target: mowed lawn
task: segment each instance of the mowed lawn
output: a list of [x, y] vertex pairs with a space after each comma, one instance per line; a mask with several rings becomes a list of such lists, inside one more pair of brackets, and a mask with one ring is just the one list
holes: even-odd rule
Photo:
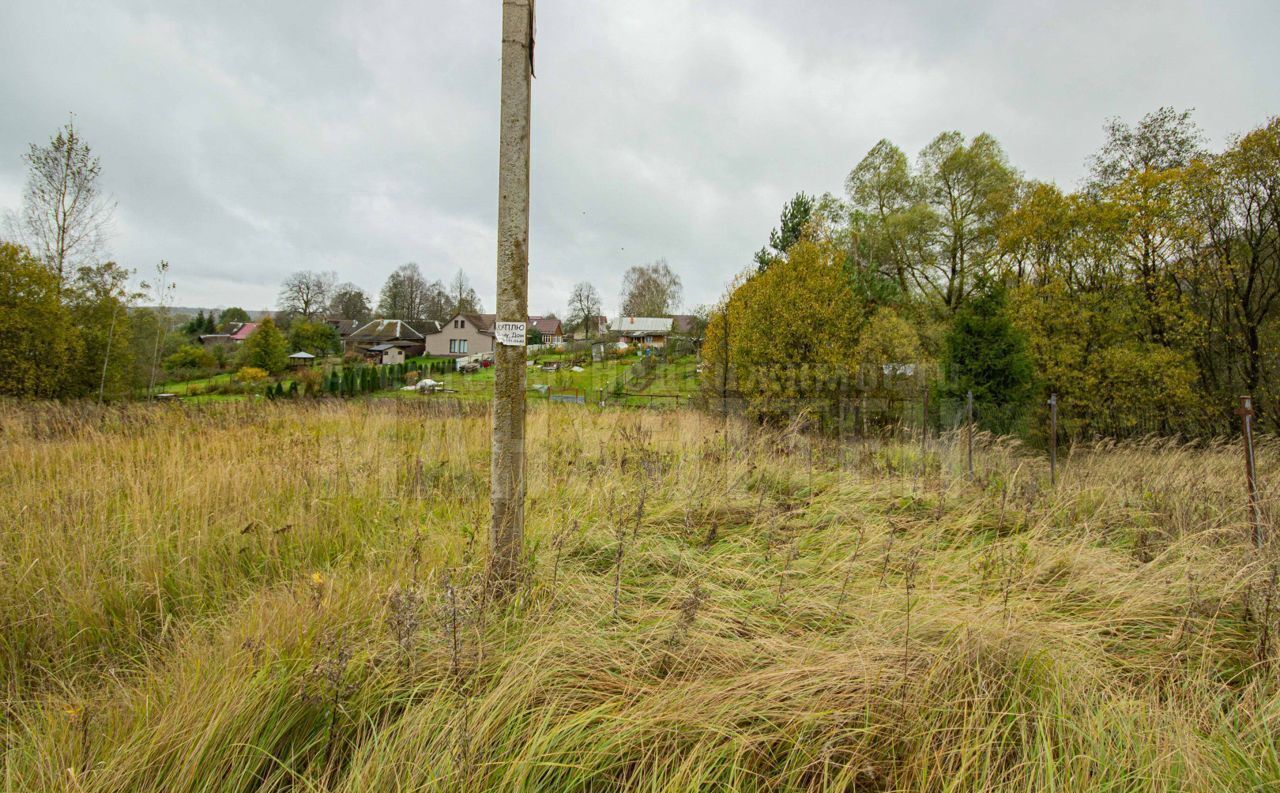
[[[706, 791], [1262, 791], [1280, 787], [1280, 705], [1275, 670], [1273, 553], [1251, 547], [1241, 503], [1240, 448], [1225, 443], [1197, 449], [1166, 441], [1075, 446], [1052, 487], [1042, 456], [1015, 443], [979, 436], [974, 479], [949, 438], [908, 442], [828, 440], [687, 410], [639, 411], [537, 403], [528, 421], [526, 575], [511, 597], [497, 601], [485, 587], [490, 421], [487, 404], [423, 399], [104, 407], [0, 403], [0, 566], [0, 670], [5, 789], [17, 791]], [[1280, 449], [1269, 439], [1257, 451], [1268, 521], [1274, 514]]]

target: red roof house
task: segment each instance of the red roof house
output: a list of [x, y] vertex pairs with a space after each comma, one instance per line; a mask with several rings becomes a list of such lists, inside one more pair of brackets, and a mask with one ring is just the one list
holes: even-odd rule
[[259, 323], [253, 322], [243, 323], [230, 334], [229, 340], [234, 343], [242, 342], [257, 329]]

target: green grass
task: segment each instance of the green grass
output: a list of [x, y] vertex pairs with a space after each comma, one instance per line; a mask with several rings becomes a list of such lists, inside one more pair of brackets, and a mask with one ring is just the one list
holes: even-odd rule
[[155, 393], [173, 393], [183, 395], [209, 386], [231, 382], [234, 372], [226, 372], [220, 374], [183, 381], [168, 381], [157, 385]]
[[[1250, 791], [1280, 787], [1280, 697], [1269, 660], [1258, 660], [1269, 598], [1271, 553], [1249, 547], [1239, 495], [1239, 449], [1225, 444], [1198, 449], [1165, 442], [1075, 448], [1052, 489], [1043, 460], [1012, 443], [980, 437], [975, 482], [964, 476], [964, 451], [938, 439], [922, 461], [918, 441], [835, 443], [687, 411], [630, 411], [538, 404], [528, 418], [526, 578], [510, 600], [498, 604], [484, 590], [490, 422], [485, 404], [423, 400], [393, 404], [376, 400], [217, 404], [176, 411], [166, 406], [0, 405], [0, 528], [7, 552], [0, 559], [0, 671], [5, 789], [19, 791], [543, 790]], [[1259, 470], [1276, 471], [1280, 448], [1267, 440], [1258, 451]]]
[[[582, 364], [583, 372], [573, 372], [567, 365], [554, 372], [543, 371], [539, 366], [526, 367], [526, 382], [532, 399], [540, 397], [533, 387], [541, 385], [549, 386], [555, 393], [577, 392], [593, 402], [602, 388], [607, 395], [617, 378], [636, 362], [632, 357], [596, 363], [585, 360]], [[490, 367], [471, 374], [465, 374], [454, 371], [425, 375], [443, 383], [454, 392], [450, 396], [474, 401], [491, 400], [494, 375], [494, 369]], [[546, 362], [553, 360], [565, 362], [568, 357], [562, 354], [555, 357], [539, 356], [539, 361]]]
[[611, 400], [617, 404], [635, 407], [662, 407], [673, 408], [684, 404], [701, 390], [701, 381], [697, 369], [697, 356], [685, 355], [658, 364], [650, 375], [626, 387], [626, 395]]

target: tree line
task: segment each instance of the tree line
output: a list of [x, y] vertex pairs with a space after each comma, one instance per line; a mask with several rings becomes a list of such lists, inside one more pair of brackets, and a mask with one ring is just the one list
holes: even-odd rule
[[[456, 315], [484, 313], [484, 305], [461, 268], [447, 283], [427, 278], [416, 263], [407, 263], [389, 274], [374, 303], [367, 292], [352, 282], [339, 283], [335, 272], [297, 271], [286, 278], [279, 291], [274, 319], [281, 330], [287, 333], [290, 351], [303, 350], [319, 355], [340, 351], [339, 337], [326, 319], [351, 320], [358, 326], [376, 318], [403, 320], [419, 331], [430, 332], [433, 322], [443, 326]], [[625, 273], [619, 302], [623, 316], [672, 316], [682, 304], [682, 281], [664, 258], [650, 263], [631, 266]], [[587, 338], [595, 338], [600, 330], [597, 318], [602, 317], [602, 300], [594, 285], [585, 280], [574, 285], [568, 296], [564, 322], [565, 332], [583, 331]], [[557, 317], [555, 310], [545, 312], [543, 316]]]
[[[304, 351], [320, 357], [341, 352], [339, 335], [327, 319], [348, 319], [360, 324], [376, 317], [402, 319], [424, 331], [433, 322], [445, 323], [457, 313], [483, 313], [483, 304], [461, 269], [446, 283], [426, 276], [415, 262], [400, 266], [388, 277], [374, 301], [358, 284], [339, 283], [335, 272], [299, 271], [282, 282], [274, 315], [263, 319], [249, 338], [239, 346], [201, 343], [201, 337], [230, 333], [251, 318], [240, 306], [183, 317], [172, 311], [173, 278], [168, 262], [160, 261], [150, 276], [136, 283], [137, 272], [110, 259], [106, 252], [116, 205], [103, 191], [101, 161], [70, 119], [47, 143], [31, 144], [23, 157], [28, 172], [20, 210], [6, 214], [0, 249], [0, 396], [115, 399], [153, 392], [168, 379], [184, 380], [232, 368], [250, 368], [276, 374], [285, 369], [289, 353]], [[628, 269], [619, 302], [625, 315], [669, 316], [681, 307], [681, 281], [664, 259]], [[602, 309], [600, 294], [589, 281], [576, 284], [568, 297], [567, 329], [584, 329], [590, 338], [596, 334]]]
[[293, 273], [283, 281], [277, 300], [277, 317], [286, 324], [296, 317], [306, 321], [329, 318], [352, 320], [362, 324], [375, 317], [401, 319], [412, 325], [425, 325], [430, 322], [443, 323], [458, 313], [483, 313], [483, 304], [463, 271], [459, 270], [447, 285], [441, 281], [428, 279], [416, 263], [406, 263], [392, 272], [382, 287], [376, 303], [372, 302], [368, 293], [352, 282], [339, 283], [334, 272], [302, 271]]
[[[421, 330], [431, 323], [443, 324], [458, 314], [478, 314], [484, 312], [483, 304], [463, 270], [459, 269], [447, 284], [426, 277], [417, 263], [406, 263], [391, 273], [380, 290], [376, 304], [365, 290], [351, 282], [339, 283], [334, 272], [300, 271], [289, 275], [282, 284], [277, 300], [277, 320], [286, 327], [295, 320], [310, 322], [325, 318], [352, 320], [359, 324], [374, 318], [400, 319]], [[626, 316], [670, 316], [680, 309], [682, 298], [681, 280], [664, 258], [651, 263], [632, 266], [625, 273], [619, 302], [621, 313]], [[566, 330], [592, 329], [590, 320], [602, 314], [602, 300], [594, 285], [586, 280], [574, 285], [567, 299]], [[556, 310], [550, 310], [544, 316], [557, 316]]]
[[104, 256], [116, 205], [102, 194], [102, 163], [71, 120], [45, 144], [32, 144], [25, 156], [27, 178], [20, 210], [5, 216], [4, 240], [0, 240], [0, 378], [0, 395], [45, 398], [92, 398], [110, 400], [154, 392], [167, 378], [182, 379], [232, 367], [250, 367], [276, 374], [285, 368], [289, 352], [303, 350], [319, 355], [337, 351], [337, 334], [323, 322], [288, 321], [282, 329], [267, 317], [241, 347], [200, 344], [200, 336], [232, 332], [251, 319], [249, 313], [237, 306], [180, 320], [170, 308], [174, 286], [169, 264], [161, 260], [151, 276], [133, 285], [136, 272]]
[[1280, 120], [1273, 119], [1211, 151], [1189, 112], [1162, 107], [1133, 124], [1113, 119], [1077, 190], [1023, 177], [993, 136], [942, 132], [912, 159], [888, 139], [879, 142], [847, 174], [844, 196], [799, 194], [785, 205], [778, 225], [714, 311], [704, 353], [713, 364], [704, 371], [708, 392], [742, 391], [766, 412], [771, 397], [828, 397], [886, 364], [916, 363], [943, 398], [959, 398], [970, 390], [1004, 430], [1034, 421], [1048, 393], [1058, 394], [1062, 411], [1083, 434], [1139, 425], [1172, 431], [1228, 432], [1236, 395], [1254, 394], [1264, 427], [1280, 428], [1280, 322]]
[[155, 278], [131, 287], [134, 272], [102, 256], [116, 207], [100, 189], [101, 161], [82, 138], [72, 119], [45, 144], [32, 144], [23, 156], [28, 171], [20, 210], [5, 217], [5, 239], [0, 244], [0, 395], [113, 399], [154, 384], [168, 328], [160, 312], [130, 310], [130, 304], [151, 299], [163, 304], [170, 289], [167, 263], [158, 264]]

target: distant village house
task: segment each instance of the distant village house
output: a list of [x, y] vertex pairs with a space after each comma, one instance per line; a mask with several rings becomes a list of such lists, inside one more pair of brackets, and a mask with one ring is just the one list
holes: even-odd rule
[[[440, 332], [428, 335], [425, 341], [426, 354], [431, 356], [460, 358], [483, 353], [492, 353], [495, 349], [495, 334], [496, 314], [459, 313], [445, 322]], [[564, 338], [562, 322], [555, 317], [529, 316], [527, 320], [527, 330], [536, 330], [541, 336], [543, 344], [560, 344]]]
[[610, 329], [616, 335], [618, 343], [633, 346], [662, 348], [666, 346], [668, 338], [672, 333], [673, 321], [672, 317], [619, 317]]
[[[371, 361], [384, 364], [403, 363], [406, 359], [423, 355], [425, 348], [425, 340], [437, 334], [425, 335], [401, 320], [395, 319], [375, 319], [351, 332], [344, 341], [344, 353], [359, 355]], [[433, 322], [430, 329], [434, 330], [437, 326]]]
[[556, 317], [529, 316], [527, 328], [531, 336], [535, 335], [540, 338], [542, 344], [553, 345], [562, 343], [564, 339], [563, 327], [561, 321]]
[[573, 329], [572, 336], [573, 340], [602, 339], [609, 333], [609, 324], [607, 318], [603, 315], [596, 315], [586, 318]]
[[241, 344], [258, 327], [258, 323], [254, 322], [232, 323], [228, 328], [226, 333], [204, 334], [198, 337], [200, 344], [205, 347], [224, 345]]

